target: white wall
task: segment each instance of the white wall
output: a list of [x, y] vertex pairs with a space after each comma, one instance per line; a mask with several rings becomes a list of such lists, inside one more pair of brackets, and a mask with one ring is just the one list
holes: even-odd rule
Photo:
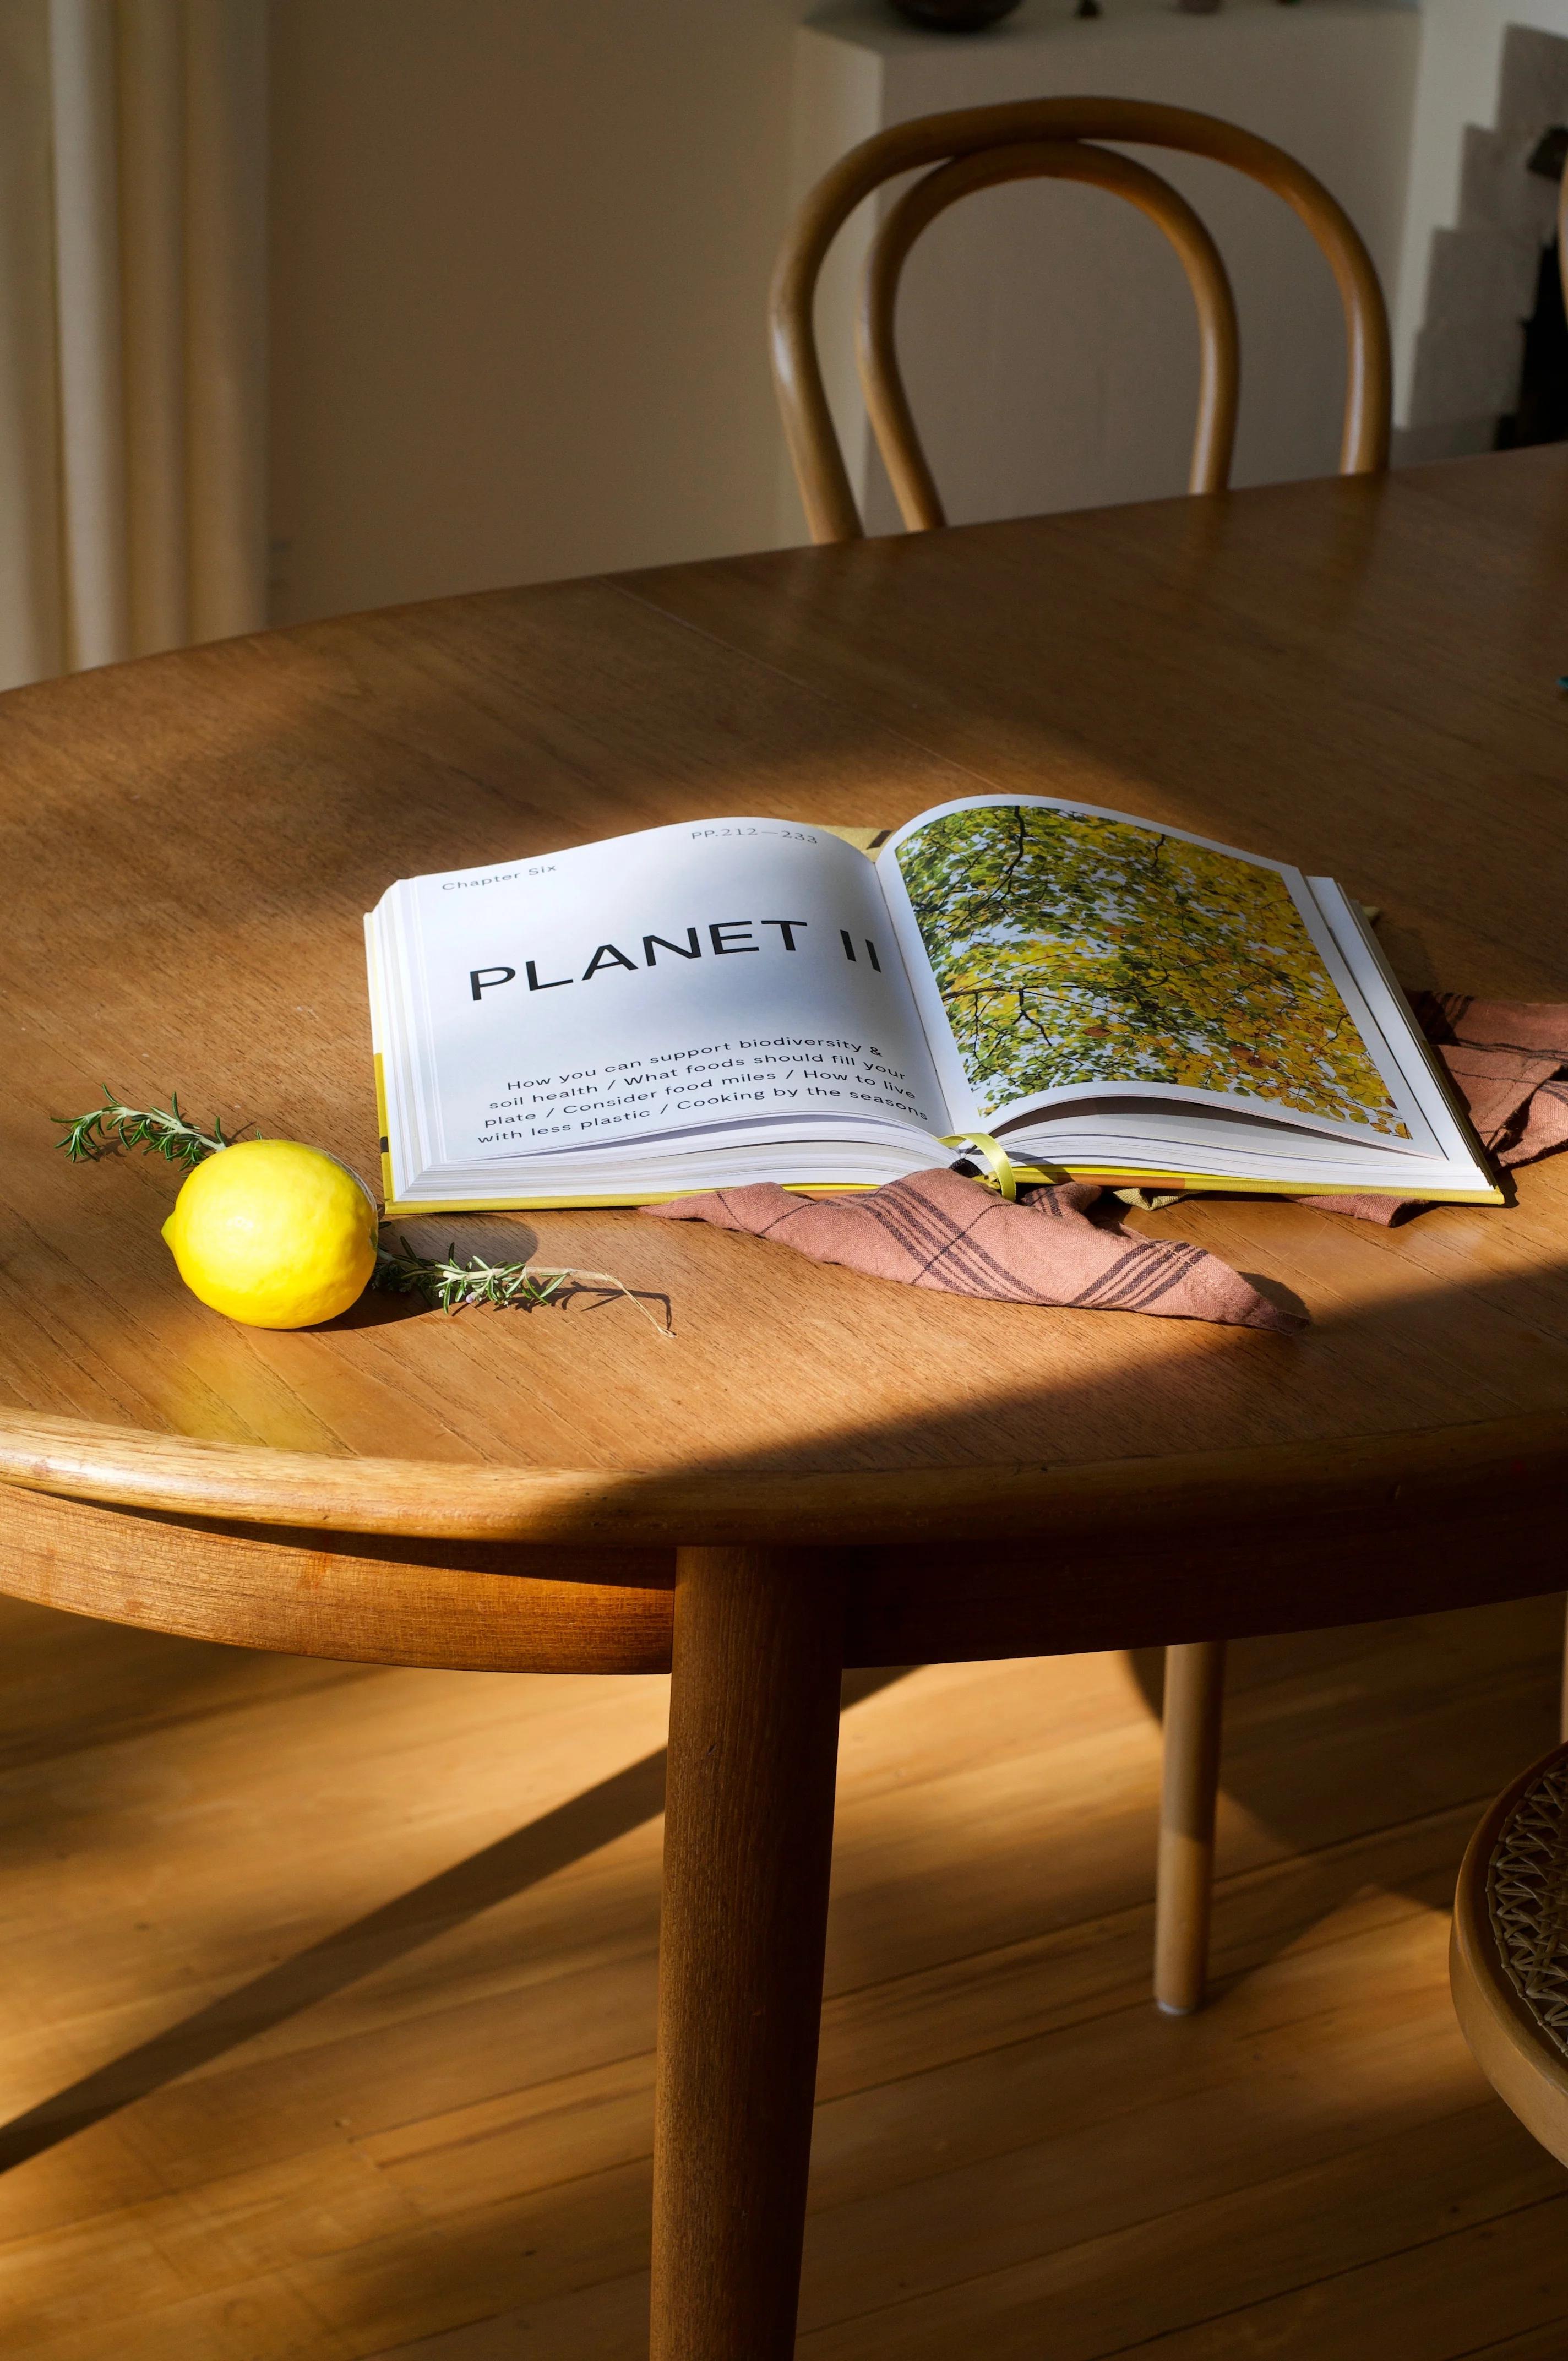
[[[1473, 269], [1443, 233], [1458, 230], [1467, 145], [1476, 164], [1475, 128], [1490, 133], [1498, 126], [1499, 82], [1505, 37], [1510, 26], [1568, 38], [1568, 0], [1422, 0], [1422, 38], [1411, 144], [1409, 190], [1394, 311], [1397, 423], [1411, 424], [1418, 335], [1444, 302], [1449, 280], [1454, 302], [1464, 311], [1486, 302], [1486, 291], [1469, 296], [1465, 279], [1488, 280], [1491, 302], [1518, 317], [1520, 270], [1476, 250]], [[1541, 73], [1538, 112], [1524, 90], [1511, 93], [1519, 123], [1502, 126], [1512, 213], [1533, 212], [1545, 234], [1549, 233], [1553, 193], [1544, 181], [1530, 188], [1521, 168], [1530, 126], [1564, 118], [1557, 110], [1563, 95], [1549, 65]], [[1460, 428], [1474, 411], [1478, 432], [1486, 432], [1488, 388], [1478, 380], [1470, 401], [1456, 389], [1453, 422]], [[1422, 414], [1415, 422], [1435, 456], [1442, 448], [1442, 417]], [[1480, 312], [1457, 323], [1456, 343], [1476, 347]], [[1472, 181], [1472, 211], [1497, 214]], [[1425, 455], [1417, 438], [1406, 435], [1405, 449], [1411, 457]], [[1423, 408], [1428, 412], [1445, 406], [1429, 391]]]
[[[795, 509], [776, 501], [782, 449], [762, 343], [765, 288], [789, 207], [796, 27], [816, 0], [272, 0], [274, 613], [281, 620], [493, 585], [721, 553], [805, 537]], [[1116, 356], [1079, 372], [1110, 421], [1094, 466], [988, 489], [983, 505], [1020, 508], [1181, 488], [1189, 428], [1192, 333], [1180, 284], [1162, 288], [1152, 313], [1123, 276], [1113, 201], [1062, 189], [1026, 192], [1066, 224], [1087, 206], [1106, 267], [1087, 295], [1079, 268], [1062, 321], [1085, 303], [1115, 322]], [[1376, 185], [1377, 241], [1387, 247], [1390, 156], [1405, 134], [1349, 69], [1343, 108], [1321, 61], [1296, 103], [1286, 91], [1255, 106], [1234, 70], [1213, 103], [1283, 137], [1358, 187]], [[1178, 59], [1181, 97], [1204, 104], [1207, 56], [1260, 0], [1234, 0], [1222, 19], [1181, 17], [1163, 0], [1109, 0], [1103, 27], [1072, 23], [1073, 0], [1027, 0], [999, 38], [1063, 44], [1072, 76], [1128, 73], [1120, 20], [1155, 24]], [[1292, 472], [1332, 456], [1332, 408], [1279, 352], [1255, 346], [1239, 476]], [[938, 42], [922, 83], [934, 105], [971, 78], [996, 36]], [[1008, 401], [1021, 428], [1070, 445], [1050, 381], [1032, 389], [1006, 365]], [[1253, 27], [1264, 46], [1299, 44], [1303, 17], [1345, 16], [1343, 0], [1310, 0]], [[1314, 281], [1301, 331], [1338, 336], [1332, 294]], [[1301, 234], [1260, 199], [1259, 257]], [[1116, 455], [1151, 436], [1135, 467]]]
[[279, 621], [494, 585], [757, 547], [773, 539], [777, 427], [763, 346], [762, 301], [786, 203], [794, 28], [808, 0], [272, 0], [272, 302], [274, 610]]
[[[269, 0], [272, 27], [272, 300], [274, 610], [280, 620], [462, 589], [763, 546], [780, 538], [778, 434], [761, 328], [765, 284], [788, 208], [796, 28], [815, 0]], [[1517, 22], [1568, 32], [1568, 0], [1423, 0], [1409, 208], [1401, 243], [1388, 224], [1387, 151], [1402, 136], [1352, 78], [1316, 151], [1302, 102], [1266, 124], [1327, 170], [1378, 185], [1377, 242], [1403, 258], [1391, 280], [1404, 394], [1435, 229], [1456, 219], [1463, 125], [1492, 122], [1503, 27]], [[1239, 477], [1266, 473], [1269, 372], [1302, 440], [1305, 395], [1277, 351], [1254, 352]], [[1107, 414], [1120, 434], [1146, 394], [1148, 319], [1122, 303], [1132, 368], [1105, 374]], [[1185, 418], [1151, 431], [1147, 488], [1167, 489]], [[1013, 28], [1069, 32], [1073, 0], [1025, 0]], [[1170, 38], [1193, 36], [1191, 55], [1249, 5], [1234, 0], [1221, 20], [1168, 16]], [[1168, 401], [1165, 421], [1185, 404], [1190, 331], [1183, 320]], [[1027, 192], [1045, 207], [1105, 208], [1111, 200], [1060, 190]], [[1307, 0], [1275, 21], [1336, 13], [1330, 0]], [[973, 71], [977, 44], [953, 43], [954, 78]], [[1108, 0], [1107, 30], [1124, 15], [1155, 0]], [[1279, 233], [1259, 202], [1257, 253]], [[1332, 115], [1332, 72], [1318, 71]]]

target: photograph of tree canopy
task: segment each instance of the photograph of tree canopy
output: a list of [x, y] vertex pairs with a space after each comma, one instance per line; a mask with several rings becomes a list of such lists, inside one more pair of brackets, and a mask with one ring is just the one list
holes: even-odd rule
[[1271, 869], [1121, 820], [1024, 805], [962, 809], [934, 819], [901, 844], [896, 856], [970, 1083], [983, 1114], [1063, 1084], [1108, 1082], [1168, 1083], [1242, 1095], [1399, 1137], [1406, 1128], [1282, 878]]

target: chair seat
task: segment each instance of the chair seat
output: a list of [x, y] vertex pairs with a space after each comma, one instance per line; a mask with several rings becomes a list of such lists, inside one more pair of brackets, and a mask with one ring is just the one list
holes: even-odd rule
[[1471, 1840], [1460, 1872], [1450, 1954], [1451, 1983], [1459, 2021], [1478, 2064], [1512, 2111], [1554, 2156], [1568, 2164], [1568, 1745], [1539, 1761], [1494, 1803]]

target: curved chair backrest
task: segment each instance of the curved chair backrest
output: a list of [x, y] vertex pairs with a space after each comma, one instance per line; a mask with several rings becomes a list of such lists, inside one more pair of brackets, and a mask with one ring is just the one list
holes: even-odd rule
[[814, 299], [822, 264], [840, 227], [860, 203], [890, 179], [933, 165], [890, 210], [867, 258], [857, 339], [868, 411], [907, 525], [923, 530], [945, 522], [896, 365], [894, 324], [900, 269], [916, 238], [949, 204], [979, 189], [1023, 177], [1069, 178], [1106, 188], [1136, 205], [1157, 223], [1181, 256], [1198, 305], [1203, 370], [1190, 489], [1221, 490], [1228, 480], [1238, 379], [1236, 321], [1230, 286], [1213, 242], [1186, 201], [1149, 169], [1093, 142], [1117, 140], [1203, 155], [1244, 171], [1277, 193], [1303, 219], [1332, 269], [1345, 313], [1348, 363], [1340, 471], [1375, 473], [1387, 465], [1391, 371], [1387, 313], [1374, 265], [1348, 216], [1311, 173], [1274, 145], [1225, 121], [1184, 109], [1133, 100], [1059, 97], [962, 110], [895, 125], [852, 149], [820, 181], [803, 204], [778, 258], [769, 307], [773, 367], [795, 467], [814, 541], [858, 538], [863, 531], [828, 403], [814, 335]]

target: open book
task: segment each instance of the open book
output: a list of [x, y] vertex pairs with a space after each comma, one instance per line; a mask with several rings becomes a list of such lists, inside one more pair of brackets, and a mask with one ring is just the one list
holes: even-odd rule
[[1377, 1192], [1498, 1202], [1481, 1149], [1358, 909], [1330, 879], [1100, 808], [1041, 797], [982, 796], [935, 807], [866, 851], [829, 828], [744, 818], [684, 823], [501, 865], [396, 883], [366, 921], [389, 1213], [627, 1202], [762, 1180], [817, 1189], [872, 1186], [953, 1158], [954, 1138], [998, 1141], [1017, 1169], [1165, 1188]]

